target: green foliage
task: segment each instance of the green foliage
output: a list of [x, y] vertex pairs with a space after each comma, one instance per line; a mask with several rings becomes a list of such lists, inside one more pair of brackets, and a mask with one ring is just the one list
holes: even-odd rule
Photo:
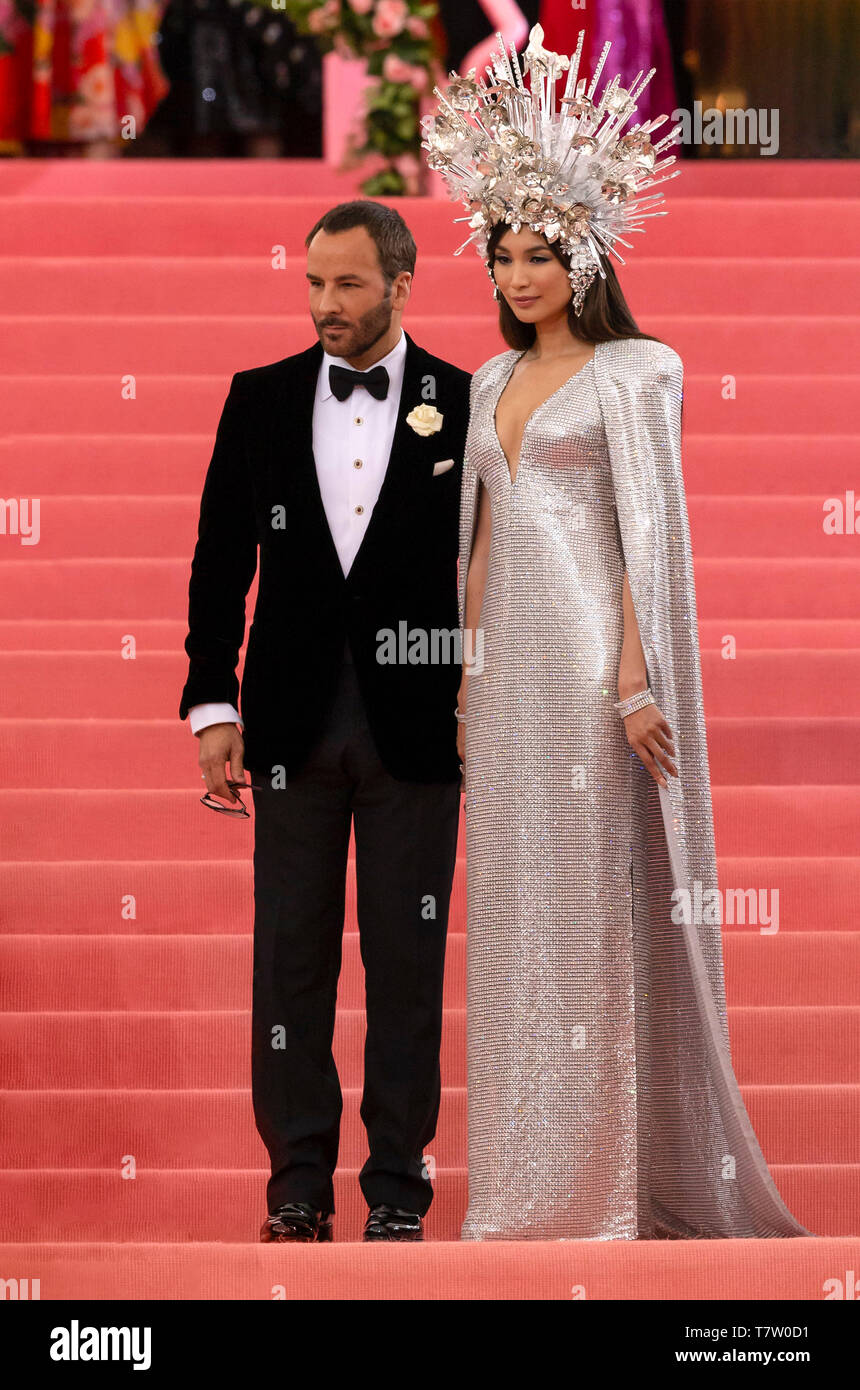
[[[406, 153], [420, 158], [421, 143], [419, 95], [410, 83], [389, 81], [383, 74], [384, 60], [390, 53], [401, 61], [424, 70], [427, 76], [426, 91], [433, 88], [436, 54], [432, 31], [425, 37], [414, 36], [405, 29], [393, 37], [380, 39], [372, 28], [375, 6], [366, 14], [357, 14], [345, 0], [341, 0], [339, 12], [326, 29], [316, 33], [310, 22], [310, 14], [323, 8], [322, 0], [287, 0], [279, 7], [266, 0], [249, 0], [262, 8], [290, 19], [299, 33], [312, 36], [322, 54], [326, 54], [346, 44], [355, 56], [366, 60], [368, 74], [377, 80], [366, 92], [364, 120], [364, 143], [352, 148], [352, 158], [372, 155], [389, 160], [388, 166], [363, 182], [360, 189], [368, 196], [398, 196], [406, 191], [406, 180], [392, 162]], [[406, 0], [409, 18], [421, 18], [429, 26], [439, 12], [435, 0], [428, 3]]]

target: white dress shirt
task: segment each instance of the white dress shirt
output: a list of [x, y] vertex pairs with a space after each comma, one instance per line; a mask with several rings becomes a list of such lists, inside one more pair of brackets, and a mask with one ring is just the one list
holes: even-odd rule
[[[407, 343], [403, 330], [392, 351], [373, 365], [386, 367], [390, 379], [386, 399], [379, 400], [357, 384], [344, 402], [337, 399], [329, 385], [329, 368], [332, 364], [350, 368], [348, 361], [324, 352], [316, 387], [312, 421], [313, 450], [318, 482], [326, 517], [344, 574], [348, 574], [359, 548], [383, 484], [393, 440], [401, 393]], [[217, 722], [242, 723], [238, 712], [232, 704], [212, 702], [193, 706], [189, 711], [189, 724], [194, 734]]]

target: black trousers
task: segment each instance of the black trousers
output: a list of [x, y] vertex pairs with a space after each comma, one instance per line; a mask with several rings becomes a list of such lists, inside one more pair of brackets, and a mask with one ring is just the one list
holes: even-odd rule
[[255, 900], [252, 1071], [254, 1113], [258, 1129], [270, 1155], [272, 1174], [267, 1190], [269, 1212], [285, 1202], [305, 1201], [322, 1210], [334, 1211], [333, 1174], [337, 1163], [342, 1096], [332, 1051], [337, 985], [340, 971], [350, 824], [354, 821], [359, 938], [366, 983], [366, 1037], [361, 1115], [368, 1135], [369, 1155], [358, 1180], [368, 1205], [384, 1203], [425, 1214], [434, 1194], [421, 1157], [435, 1133], [441, 1094], [440, 1065], [443, 974], [449, 903], [455, 865], [460, 792], [458, 783], [422, 784], [395, 780], [381, 764], [368, 725], [353, 665], [347, 660], [325, 730], [304, 768], [280, 789], [256, 773], [264, 789], [255, 792]]

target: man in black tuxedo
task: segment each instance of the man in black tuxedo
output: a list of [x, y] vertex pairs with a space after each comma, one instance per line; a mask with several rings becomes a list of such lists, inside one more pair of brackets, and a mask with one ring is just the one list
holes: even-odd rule
[[[350, 827], [355, 834], [358, 926], [365, 972], [367, 1033], [362, 1111], [370, 1153], [358, 1179], [370, 1209], [364, 1239], [422, 1239], [422, 1218], [434, 1195], [422, 1155], [436, 1128], [441, 1090], [439, 1061], [445, 940], [456, 852], [460, 776], [455, 709], [461, 670], [456, 638], [459, 493], [469, 407], [470, 374], [423, 350], [400, 328], [416, 260], [415, 242], [398, 212], [368, 199], [330, 209], [306, 237], [310, 310], [320, 342], [292, 357], [233, 375], [205, 482], [189, 590], [188, 675], [179, 710], [200, 739], [199, 763], [210, 796], [236, 801], [227, 779], [242, 781], [247, 766], [255, 786], [255, 899], [252, 1080], [256, 1123], [272, 1159], [263, 1240], [331, 1240], [342, 1095], [331, 1049], [341, 951]], [[256, 570], [259, 546], [259, 585], [241, 686], [242, 734], [236, 668], [245, 630], [245, 598]]]

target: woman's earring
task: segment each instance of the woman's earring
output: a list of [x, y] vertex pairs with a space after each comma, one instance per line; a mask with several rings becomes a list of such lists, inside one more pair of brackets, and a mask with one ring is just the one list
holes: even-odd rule
[[499, 301], [500, 297], [498, 286], [494, 286], [493, 295], [494, 300]]

